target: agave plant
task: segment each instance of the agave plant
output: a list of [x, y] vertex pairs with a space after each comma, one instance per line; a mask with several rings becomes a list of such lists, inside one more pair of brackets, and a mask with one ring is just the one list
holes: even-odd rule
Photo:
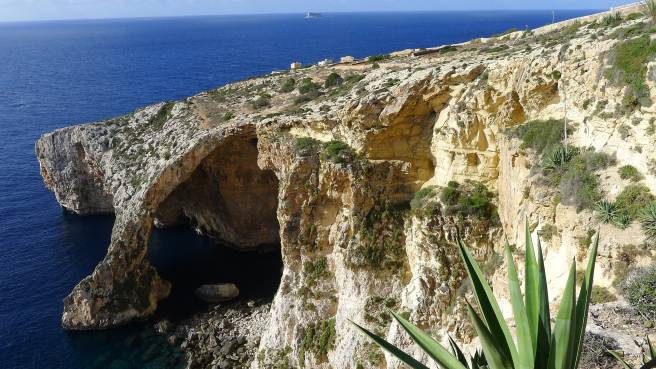
[[547, 170], [556, 170], [562, 168], [566, 164], [572, 160], [572, 159], [577, 153], [576, 149], [572, 147], [562, 145], [558, 145], [545, 155], [543, 167]]
[[[516, 328], [517, 342], [514, 341], [510, 330], [502, 315], [496, 299], [479, 266], [462, 240], [458, 240], [459, 251], [469, 276], [480, 314], [468, 303], [468, 313], [473, 326], [477, 333], [489, 369], [576, 369], [580, 359], [590, 300], [598, 242], [598, 234], [591, 247], [587, 268], [580, 291], [576, 298], [576, 265], [572, 263], [554, 327], [550, 323], [549, 301], [543, 257], [539, 240], [537, 244], [537, 258], [527, 223], [526, 228], [525, 277], [525, 294], [522, 299], [520, 284], [510, 248], [506, 242], [505, 254], [507, 259], [510, 297]], [[396, 313], [392, 313], [393, 317], [418, 345], [443, 369], [468, 369], [472, 367], [463, 363], [464, 355], [451, 354], [440, 343]], [[429, 369], [424, 364], [365, 328], [354, 323], [359, 330], [380, 346], [413, 369]]]
[[[648, 355], [643, 355], [642, 360], [644, 365], [639, 369], [645, 369], [656, 368], [656, 346], [654, 346], [650, 340], [649, 336], [646, 337], [649, 351]], [[607, 351], [616, 358], [622, 365], [624, 369], [633, 369], [617, 352], [610, 350]]]
[[481, 350], [476, 350], [472, 356], [470, 356], [469, 362], [460, 348], [454, 340], [449, 336], [449, 342], [453, 355], [457, 358], [460, 363], [468, 369], [480, 369], [487, 368], [488, 364], [486, 358]]
[[651, 238], [656, 238], [656, 202], [650, 202], [640, 215], [640, 219], [643, 229], [647, 235]]
[[631, 223], [632, 220], [630, 216], [626, 211], [622, 210], [619, 210], [615, 215], [612, 220], [613, 224], [615, 224], [618, 228], [622, 229], [626, 229]]
[[615, 204], [606, 200], [602, 200], [597, 204], [596, 209], [598, 213], [597, 216], [600, 221], [604, 223], [608, 223], [612, 222], [617, 215], [617, 208]]

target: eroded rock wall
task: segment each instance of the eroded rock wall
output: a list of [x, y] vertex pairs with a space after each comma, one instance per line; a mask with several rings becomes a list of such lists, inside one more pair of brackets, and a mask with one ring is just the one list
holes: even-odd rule
[[[580, 240], [600, 224], [591, 212], [554, 202], [554, 191], [539, 180], [534, 169], [540, 160], [507, 131], [532, 119], [567, 118], [572, 131], [569, 143], [615, 154], [618, 161], [634, 164], [644, 175], [644, 184], [655, 189], [653, 133], [654, 109], [644, 106], [622, 114], [626, 88], [609, 81], [605, 72], [616, 40], [613, 28], [594, 28], [589, 24], [557, 32], [513, 33], [500, 38], [477, 40], [461, 45], [453, 52], [435, 52], [422, 57], [392, 57], [375, 70], [366, 64], [307, 69], [235, 83], [176, 103], [158, 104], [110, 121], [64, 129], [42, 136], [36, 148], [44, 179], [64, 207], [81, 214], [115, 211], [116, 220], [107, 256], [65, 301], [63, 326], [73, 329], [107, 328], [150, 316], [170, 289], [145, 258], [152, 225], [167, 226], [187, 222], [204, 233], [239, 247], [252, 248], [264, 243], [280, 242], [284, 268], [280, 287], [275, 298], [253, 367], [370, 368], [397, 368], [400, 363], [382, 354], [354, 330], [349, 319], [366, 325], [417, 356], [423, 355], [391, 321], [387, 309], [399, 311], [443, 341], [448, 333], [464, 343], [476, 343], [463, 315], [464, 276], [453, 242], [459, 229], [487, 272], [498, 293], [503, 297], [505, 274], [501, 261], [502, 239], [507, 237], [520, 259], [524, 249], [523, 228], [525, 219], [535, 237], [548, 223], [558, 230], [545, 244], [553, 309], [557, 304], [569, 259], [585, 260]], [[462, 217], [448, 209], [439, 192], [453, 180], [469, 186], [480, 183], [496, 195], [493, 202], [499, 217]], [[603, 223], [598, 273], [600, 285], [611, 287], [624, 245], [646, 240], [637, 223], [621, 231]], [[350, 78], [334, 89], [320, 88], [321, 96], [309, 99], [298, 91], [283, 93], [280, 88], [287, 78], [309, 78], [319, 85], [334, 70]], [[626, 184], [607, 171], [601, 178], [604, 191], [612, 198]], [[435, 187], [430, 202], [410, 207], [418, 190]], [[654, 252], [641, 255], [640, 263], [650, 263]], [[511, 313], [508, 301], [502, 301], [503, 313]], [[631, 27], [641, 20], [632, 19], [622, 27]], [[253, 100], [265, 98], [269, 104], [254, 104]], [[653, 80], [646, 80], [649, 90], [655, 90]]]

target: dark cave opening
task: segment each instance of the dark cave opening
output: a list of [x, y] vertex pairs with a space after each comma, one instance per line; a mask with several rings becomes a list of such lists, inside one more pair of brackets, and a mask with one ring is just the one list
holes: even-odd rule
[[277, 218], [278, 194], [278, 180], [273, 172], [259, 169], [257, 162], [257, 139], [252, 136], [231, 136], [202, 161], [187, 180], [178, 186], [158, 208], [155, 218], [155, 226], [149, 245], [149, 259], [161, 276], [172, 284], [171, 295], [160, 302], [156, 316], [173, 320], [183, 319], [193, 313], [207, 308], [208, 304], [197, 298], [193, 292], [204, 284], [234, 283], [239, 289], [239, 300], [260, 299], [271, 300], [277, 291], [282, 274], [283, 263], [280, 248], [279, 224]]
[[241, 291], [237, 300], [271, 300], [277, 291], [281, 279], [283, 264], [279, 245], [271, 245], [265, 248], [250, 250], [238, 250], [219, 243], [210, 237], [199, 235], [188, 227], [174, 227], [174, 228], [154, 230], [149, 249], [149, 259], [161, 276], [172, 284], [171, 295], [159, 303], [156, 319], [167, 319], [174, 321], [185, 319], [198, 312], [206, 310], [209, 304], [197, 298], [194, 294], [195, 289], [204, 284], [235, 283]]

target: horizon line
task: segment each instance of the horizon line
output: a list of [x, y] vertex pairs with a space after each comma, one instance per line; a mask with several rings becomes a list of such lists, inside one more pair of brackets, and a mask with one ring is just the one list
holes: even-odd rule
[[[10, 20], [0, 20], [0, 24], [42, 23], [55, 22], [107, 21], [118, 20], [155, 20], [160, 19], [183, 18], [217, 17], [230, 16], [256, 16], [279, 15], [301, 15], [307, 13], [307, 11], [295, 11], [293, 12], [273, 12], [251, 13], [231, 13], [209, 14], [168, 15], [142, 16], [97, 17], [81, 18], [65, 18]], [[522, 12], [583, 11], [590, 11], [601, 12], [610, 10], [617, 7], [612, 7], [608, 9], [600, 8], [570, 8], [548, 9], [461, 9], [439, 10], [373, 10], [351, 11], [340, 11], [316, 12], [322, 14], [362, 14], [385, 13], [411, 13], [464, 12]]]

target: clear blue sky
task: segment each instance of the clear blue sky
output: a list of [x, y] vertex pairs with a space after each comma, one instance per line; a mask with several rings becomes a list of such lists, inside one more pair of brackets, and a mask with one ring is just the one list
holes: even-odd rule
[[311, 11], [326, 12], [431, 10], [465, 10], [500, 9], [603, 9], [632, 2], [628, 0], [550, 0], [465, 0], [459, 1], [445, 0], [274, 0], [0, 0], [0, 21], [103, 18], [168, 16], [177, 15], [241, 14], [250, 13], [287, 13]]

